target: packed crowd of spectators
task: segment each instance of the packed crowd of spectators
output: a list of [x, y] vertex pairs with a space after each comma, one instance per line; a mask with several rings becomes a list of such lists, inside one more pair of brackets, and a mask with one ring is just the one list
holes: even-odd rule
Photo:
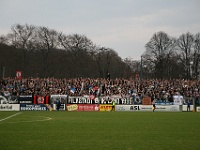
[[47, 78], [26, 78], [19, 80], [12, 78], [6, 78], [0, 81], [0, 95], [5, 96], [10, 96], [29, 95], [34, 94], [43, 96], [48, 95], [55, 94], [72, 95], [77, 96], [90, 95], [94, 95], [95, 97], [100, 96], [106, 96], [117, 95], [121, 97], [129, 97], [133, 96], [144, 97], [144, 96], [151, 97], [152, 101], [155, 100], [169, 101], [172, 102], [173, 100], [173, 95], [181, 94], [184, 97], [191, 97], [196, 99], [200, 101], [200, 80], [183, 80], [179, 79], [165, 80], [160, 80], [156, 79], [146, 80], [144, 79], [141, 81], [137, 79], [132, 80], [122, 79], [104, 79], [100, 78], [96, 79], [86, 78], [65, 79]]

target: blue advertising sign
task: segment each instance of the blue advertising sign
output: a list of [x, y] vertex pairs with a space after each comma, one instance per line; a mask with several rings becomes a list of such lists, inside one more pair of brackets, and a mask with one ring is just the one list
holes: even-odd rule
[[49, 105], [47, 104], [20, 104], [20, 111], [49, 111]]

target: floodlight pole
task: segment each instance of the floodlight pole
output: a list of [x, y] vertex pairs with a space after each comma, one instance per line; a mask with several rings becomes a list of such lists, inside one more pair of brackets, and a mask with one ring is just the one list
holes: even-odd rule
[[143, 76], [142, 72], [143, 74], [143, 61], [142, 56], [141, 54], [141, 58], [140, 71], [140, 80], [142, 80]]
[[5, 74], [5, 66], [3, 66], [3, 72], [2, 77], [4, 80]]

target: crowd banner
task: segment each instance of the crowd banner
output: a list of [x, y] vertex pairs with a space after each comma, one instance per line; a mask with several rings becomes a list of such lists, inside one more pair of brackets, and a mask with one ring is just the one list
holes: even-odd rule
[[37, 104], [44, 104], [45, 102], [45, 97], [43, 96], [37, 96]]
[[49, 111], [50, 109], [49, 105], [50, 106], [51, 105], [47, 104], [20, 104], [20, 111]]
[[98, 98], [90, 99], [92, 98], [88, 95], [84, 95], [86, 96], [69, 96], [67, 102], [67, 104], [99, 104], [99, 99]]
[[[119, 111], [152, 111], [152, 105], [116, 105], [116, 109], [114, 110]], [[154, 111], [167, 111], [176, 112], [180, 111], [180, 109], [178, 105], [165, 105], [167, 106], [158, 105], [157, 107], [156, 105], [156, 110]]]
[[66, 110], [69, 111], [99, 111], [99, 104], [66, 104]]
[[135, 96], [133, 99], [133, 103], [130, 104], [138, 105], [142, 104], [142, 98], [138, 96]]
[[116, 95], [112, 96], [111, 97], [111, 102], [108, 104], [112, 104], [113, 99], [114, 100], [116, 104], [127, 104], [127, 105], [135, 103], [140, 103], [140, 99], [139, 101], [137, 96], [137, 98], [129, 97], [123, 97]]
[[59, 101], [63, 104], [67, 103], [68, 96], [66, 95], [54, 94], [56, 95], [50, 95], [50, 104], [55, 104], [56, 102], [56, 100], [61, 100]]
[[173, 96], [174, 104], [175, 105], [182, 105], [183, 103], [183, 96], [179, 95], [175, 95]]
[[116, 104], [128, 104], [126, 105], [133, 104], [141, 104], [142, 100], [141, 101], [140, 97], [121, 97], [120, 95], [104, 96], [96, 97], [89, 95], [86, 95], [82, 96], [69, 96], [66, 103], [69, 104], [112, 104], [112, 101], [115, 101]]
[[142, 100], [142, 105], [151, 105], [151, 98], [149, 97], [144, 97]]
[[47, 94], [46, 96], [34, 95], [33, 100], [33, 104], [49, 104], [49, 97]]
[[109, 102], [108, 99], [107, 101], [108, 97], [100, 97], [100, 104], [112, 104], [112, 101], [115, 101], [116, 104], [122, 104], [126, 105], [137, 104], [142, 104], [142, 99], [138, 96], [129, 97], [131, 96], [123, 97], [119, 96], [121, 95], [114, 95], [109, 97]]
[[20, 95], [18, 98], [18, 103], [21, 104], [33, 104], [33, 96], [31, 95]]
[[0, 104], [0, 111], [19, 111], [20, 109], [20, 105], [18, 104]]
[[17, 96], [11, 95], [13, 96], [6, 96], [0, 95], [0, 104], [18, 104], [18, 101]]
[[38, 96], [34, 95], [33, 102], [33, 104], [37, 104], [37, 97]]
[[50, 100], [50, 99], [49, 95], [47, 95], [45, 96], [46, 104], [49, 104]]

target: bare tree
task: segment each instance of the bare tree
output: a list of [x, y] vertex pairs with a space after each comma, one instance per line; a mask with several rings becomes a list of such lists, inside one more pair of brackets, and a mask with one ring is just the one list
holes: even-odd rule
[[29, 48], [29, 44], [31, 41], [31, 40], [35, 26], [24, 24], [26, 25], [15, 24], [17, 25], [15, 25], [11, 27], [11, 31], [12, 31], [8, 36], [12, 45], [13, 45], [17, 48], [25, 49], [28, 50]]
[[185, 34], [183, 34], [178, 38], [177, 42], [177, 46], [180, 52], [182, 65], [184, 65], [186, 78], [190, 78], [191, 76], [191, 65], [193, 53], [192, 48], [194, 40], [194, 36], [190, 33], [189, 32]]
[[38, 49], [41, 53], [41, 58], [43, 62], [43, 67], [44, 75], [45, 77], [51, 73], [53, 73], [50, 68], [51, 63], [49, 62], [51, 61], [49, 57], [49, 56], [53, 50], [57, 49], [58, 45], [59, 45], [58, 38], [58, 32], [54, 30], [50, 29], [49, 29], [46, 27], [39, 27], [37, 33], [37, 38], [35, 38], [35, 43], [37, 43], [37, 51]]
[[106, 78], [108, 73], [110, 73], [110, 76], [111, 78], [124, 77], [126, 76], [128, 78], [132, 75], [131, 73], [131, 69], [130, 64], [129, 64], [121, 59], [118, 55], [114, 50], [109, 48], [108, 48], [103, 47], [99, 48], [97, 53], [96, 55], [96, 59], [98, 71], [101, 78]]
[[199, 67], [200, 69], [200, 33], [197, 33], [194, 38], [195, 38], [194, 41], [194, 55], [193, 59], [194, 57], [193, 63], [194, 61], [193, 65], [194, 75], [196, 79], [199, 75], [200, 71]]
[[137, 76], [140, 74], [141, 62], [140, 60], [134, 60], [131, 58], [126, 58], [123, 60], [125, 63], [126, 64], [130, 67], [130, 71], [132, 72], [130, 78], [138, 78], [141, 76]]
[[3, 35], [1, 35], [0, 38], [0, 44], [4, 44], [8, 45], [9, 44], [7, 36]]
[[[11, 33], [8, 34], [8, 40], [9, 44], [15, 46], [16, 49], [20, 49], [22, 50], [21, 53], [21, 68], [26, 75], [26, 73], [27, 69], [25, 64], [26, 64], [28, 59], [27, 56], [27, 52], [29, 49], [29, 45], [31, 45], [33, 32], [35, 28], [34, 26], [25, 24], [26, 25], [15, 24], [17, 25], [12, 26], [11, 29]], [[20, 64], [20, 61], [19, 62]]]
[[86, 37], [87, 36], [77, 34], [69, 35], [67, 36], [61, 33], [59, 36], [59, 41], [61, 45], [64, 49], [67, 52], [65, 57], [66, 57], [68, 65], [68, 70], [70, 73], [72, 77], [81, 76], [87, 76], [91, 75], [92, 70], [94, 73], [93, 67], [95, 66], [93, 56], [95, 53], [96, 48], [92, 41]]
[[110, 63], [112, 58], [111, 54], [111, 50], [107, 48], [103, 47], [102, 47], [98, 49], [97, 57], [96, 61], [97, 60], [98, 67], [99, 73], [102, 78], [106, 78], [107, 73], [109, 73]]
[[174, 41], [173, 39], [169, 37], [166, 33], [161, 31], [162, 32], [155, 33], [148, 43], [145, 45], [146, 49], [146, 59], [147, 57], [149, 62], [154, 64], [155, 72], [153, 73], [155, 73], [157, 77], [162, 78], [164, 77], [164, 73], [166, 72], [167, 59], [168, 60], [170, 59], [168, 57], [173, 53]]

